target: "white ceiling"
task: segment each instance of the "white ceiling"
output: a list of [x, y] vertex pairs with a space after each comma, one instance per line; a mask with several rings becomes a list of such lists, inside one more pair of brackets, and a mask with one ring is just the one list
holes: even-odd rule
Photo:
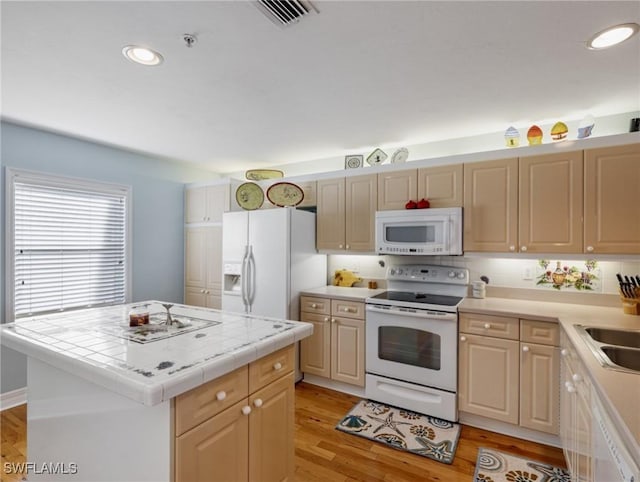
[[[640, 35], [617, 47], [601, 51], [587, 51], [585, 41], [595, 32], [617, 23], [640, 22], [640, 2], [585, 1], [436, 2], [426, 1], [313, 1], [319, 12], [286, 29], [277, 28], [250, 1], [167, 2], [163, 1], [104, 2], [2, 1], [2, 114], [5, 119], [150, 154], [195, 163], [222, 173], [362, 152], [376, 145], [407, 145], [505, 130], [511, 124], [525, 127], [529, 121], [578, 119], [587, 113], [597, 116], [640, 110]], [[143, 44], [162, 52], [166, 61], [159, 67], [145, 67], [131, 63], [120, 54], [126, 44]], [[183, 33], [197, 34], [198, 43], [189, 50], [181, 38]]]

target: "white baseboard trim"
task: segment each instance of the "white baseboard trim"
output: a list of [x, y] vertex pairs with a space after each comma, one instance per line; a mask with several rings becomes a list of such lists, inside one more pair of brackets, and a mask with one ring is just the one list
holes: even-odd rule
[[310, 374], [304, 373], [303, 381], [315, 385], [334, 390], [352, 395], [363, 398], [365, 398], [365, 391], [364, 387], [356, 386], [332, 380], [322, 377]]
[[8, 409], [20, 405], [27, 403], [27, 387], [22, 388], [0, 394], [0, 411]]
[[561, 442], [559, 436], [545, 433], [518, 426], [503, 422], [490, 419], [480, 416], [463, 412], [459, 412], [459, 423], [506, 435], [555, 447], [561, 448]]

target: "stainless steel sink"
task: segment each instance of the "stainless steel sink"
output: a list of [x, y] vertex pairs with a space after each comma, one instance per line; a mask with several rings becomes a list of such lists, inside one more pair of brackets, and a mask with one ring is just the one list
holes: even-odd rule
[[619, 347], [605, 346], [601, 348], [606, 357], [613, 363], [619, 366], [635, 371], [640, 372], [640, 350]]
[[640, 331], [615, 330], [606, 328], [600, 328], [590, 327], [585, 329], [591, 338], [601, 343], [612, 345], [636, 348], [640, 348]]
[[640, 374], [640, 330], [620, 330], [598, 327], [585, 327], [581, 325], [575, 325], [576, 330], [583, 338], [595, 357], [603, 367], [633, 373]]

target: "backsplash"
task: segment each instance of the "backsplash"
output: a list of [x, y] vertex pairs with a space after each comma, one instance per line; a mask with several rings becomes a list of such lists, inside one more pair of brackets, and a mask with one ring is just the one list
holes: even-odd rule
[[618, 283], [615, 273], [640, 274], [640, 258], [632, 259], [596, 261], [583, 259], [564, 260], [560, 258], [523, 259], [480, 257], [475, 254], [470, 256], [380, 256], [328, 255], [328, 283], [332, 279], [334, 271], [340, 269], [349, 269], [364, 279], [358, 286], [365, 286], [369, 280], [383, 280], [386, 275], [386, 269], [391, 264], [432, 264], [467, 268], [470, 272], [470, 280], [479, 280], [482, 275], [489, 279], [489, 286], [498, 287], [589, 293], [618, 294]]

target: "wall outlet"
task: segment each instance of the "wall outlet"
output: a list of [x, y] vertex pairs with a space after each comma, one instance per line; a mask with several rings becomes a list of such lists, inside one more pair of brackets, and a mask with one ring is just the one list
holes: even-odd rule
[[524, 280], [533, 280], [533, 268], [531, 267], [525, 267], [524, 269], [523, 267], [522, 278]]

